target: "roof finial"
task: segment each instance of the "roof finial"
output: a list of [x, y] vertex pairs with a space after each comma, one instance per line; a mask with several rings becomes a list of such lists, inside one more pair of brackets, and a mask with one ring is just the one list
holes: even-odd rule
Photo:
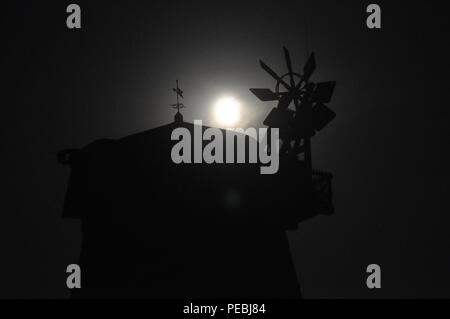
[[172, 107], [176, 109], [177, 109], [177, 113], [175, 114], [174, 119], [175, 123], [182, 123], [183, 121], [183, 117], [181, 113], [180, 114], [180, 109], [185, 107], [184, 104], [179, 102], [179, 97], [184, 98], [183, 95], [183, 91], [179, 88], [178, 81], [179, 80], [176, 80], [176, 88], [173, 88], [173, 91], [176, 92], [176, 100], [177, 98], [176, 104], [171, 104]]

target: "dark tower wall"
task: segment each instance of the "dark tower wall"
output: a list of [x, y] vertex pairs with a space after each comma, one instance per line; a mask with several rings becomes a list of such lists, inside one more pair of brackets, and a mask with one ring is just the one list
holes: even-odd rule
[[[288, 297], [300, 297], [300, 291], [285, 232], [289, 228], [295, 228], [299, 221], [312, 215], [305, 186], [302, 182], [303, 165], [283, 159], [278, 174], [261, 176], [258, 164], [174, 164], [169, 156], [173, 143], [169, 137], [176, 124], [171, 124], [115, 141], [104, 140], [94, 143], [75, 153], [71, 164], [72, 170], [66, 201], [64, 216], [81, 218], [83, 228], [83, 243], [80, 263], [83, 270], [83, 288], [76, 291], [75, 297]], [[183, 124], [192, 131], [192, 124]], [[293, 202], [299, 210], [292, 211]]]

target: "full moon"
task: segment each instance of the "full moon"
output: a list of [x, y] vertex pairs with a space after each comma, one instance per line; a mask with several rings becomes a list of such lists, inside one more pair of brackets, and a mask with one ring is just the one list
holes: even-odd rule
[[240, 102], [236, 99], [232, 97], [223, 97], [218, 99], [214, 105], [214, 119], [218, 124], [226, 127], [230, 127], [235, 125], [239, 122], [240, 118], [240, 114], [241, 106]]

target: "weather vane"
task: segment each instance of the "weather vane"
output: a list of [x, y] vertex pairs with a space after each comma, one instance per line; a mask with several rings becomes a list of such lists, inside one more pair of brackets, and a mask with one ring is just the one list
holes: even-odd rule
[[183, 121], [183, 117], [181, 113], [180, 114], [180, 109], [184, 108], [185, 107], [184, 104], [179, 102], [179, 97], [184, 98], [183, 95], [183, 91], [179, 88], [178, 84], [178, 80], [176, 80], [176, 88], [173, 88], [173, 91], [176, 92], [176, 104], [171, 104], [171, 106], [175, 109], [177, 109], [177, 112], [174, 117], [175, 121], [175, 123], [182, 123]]
[[[289, 52], [286, 47], [283, 47], [288, 72], [280, 76], [275, 72], [260, 59], [260, 65], [268, 74], [276, 80], [275, 91], [264, 88], [253, 88], [249, 90], [254, 94], [262, 101], [278, 101], [278, 105], [269, 114], [266, 118], [263, 123], [270, 127], [279, 128], [282, 142], [282, 146], [280, 150], [280, 154], [286, 154], [297, 155], [303, 153], [307, 170], [312, 173], [311, 146], [311, 137], [315, 135], [315, 132], [324, 128], [337, 115], [324, 104], [330, 102], [336, 83], [335, 81], [322, 82], [315, 84], [309, 80], [316, 67], [315, 56], [312, 52], [304, 67], [302, 74], [293, 71], [292, 65]], [[292, 103], [295, 105], [295, 110], [289, 108]], [[280, 86], [286, 90], [281, 91]]]

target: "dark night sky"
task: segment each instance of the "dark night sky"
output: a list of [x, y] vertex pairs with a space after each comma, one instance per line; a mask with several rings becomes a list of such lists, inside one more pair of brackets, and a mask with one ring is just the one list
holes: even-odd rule
[[[94, 1], [76, 1], [82, 7], [82, 30], [68, 30], [65, 26], [67, 1], [35, 1], [28, 4], [9, 1], [2, 5], [2, 73], [6, 80], [0, 116], [1, 151], [0, 182], [2, 191], [0, 233], [0, 297], [67, 297], [65, 266], [76, 261], [80, 245], [80, 224], [73, 221], [63, 221], [60, 216], [69, 172], [50, 153], [65, 148], [80, 147], [98, 138], [117, 138], [172, 122], [173, 84], [178, 77], [185, 92], [185, 120], [201, 119], [208, 124], [212, 102], [222, 94], [230, 94], [242, 100], [246, 113], [245, 126], [259, 126], [273, 104], [260, 102], [247, 90], [251, 87], [273, 87], [274, 83], [258, 66], [257, 59], [261, 58], [280, 73], [285, 69], [282, 53], [283, 44], [290, 49], [295, 69], [305, 62], [305, 20], [308, 25], [308, 48], [316, 52], [318, 67], [313, 80], [337, 80], [338, 86], [330, 107], [338, 113], [337, 118], [313, 140], [313, 166], [333, 172], [336, 214], [331, 217], [318, 217], [300, 225], [298, 231], [290, 234], [291, 246], [304, 296], [308, 298], [337, 297], [450, 297], [449, 171], [449, 95], [447, 74], [449, 67], [447, 43], [449, 30], [448, 7], [443, 1], [375, 1], [382, 6], [382, 30], [368, 30], [365, 25], [367, 1], [290, 1]], [[383, 288], [377, 291], [367, 290], [365, 267], [372, 263], [381, 264]]]

